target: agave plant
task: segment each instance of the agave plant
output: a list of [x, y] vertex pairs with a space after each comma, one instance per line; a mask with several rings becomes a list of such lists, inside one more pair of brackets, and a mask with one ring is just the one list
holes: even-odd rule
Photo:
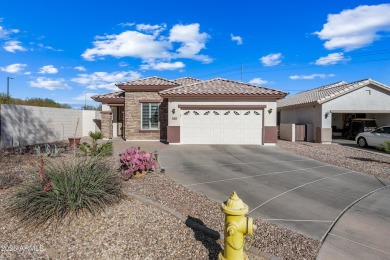
[[134, 148], [129, 148], [124, 151], [120, 156], [122, 175], [126, 181], [131, 178], [138, 172], [149, 171], [157, 168], [157, 161], [153, 158], [153, 154], [141, 151], [133, 147]]

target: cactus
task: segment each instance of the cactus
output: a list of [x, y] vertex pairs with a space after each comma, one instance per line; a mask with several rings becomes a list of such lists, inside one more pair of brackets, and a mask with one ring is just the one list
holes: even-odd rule
[[36, 154], [39, 158], [41, 155], [41, 150], [39, 145], [38, 145], [34, 147], [34, 149], [36, 153]]
[[60, 156], [60, 152], [56, 145], [54, 145], [54, 148], [52, 154], [53, 157], [57, 157]]
[[26, 148], [24, 147], [20, 147], [19, 150], [19, 154], [24, 155], [25, 153]]
[[45, 144], [44, 146], [45, 148], [45, 152], [47, 155], [48, 156], [52, 155], [51, 154], [51, 148], [49, 144]]
[[130, 148], [123, 151], [125, 152], [121, 154], [120, 159], [121, 165], [122, 175], [126, 180], [130, 178], [138, 172], [143, 171], [147, 171], [158, 168], [157, 167], [157, 161], [153, 158], [153, 154], [141, 151], [135, 148]]

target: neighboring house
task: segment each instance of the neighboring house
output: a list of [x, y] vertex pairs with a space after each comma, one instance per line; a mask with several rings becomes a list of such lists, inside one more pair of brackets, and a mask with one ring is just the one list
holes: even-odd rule
[[174, 80], [169, 80], [157, 77], [150, 77], [118, 84], [117, 86], [121, 91], [91, 97], [96, 101], [102, 102], [102, 132], [106, 138], [120, 136], [127, 141], [138, 140], [155, 140], [166, 141], [170, 143], [193, 144], [273, 144], [277, 143], [276, 108], [276, 100], [285, 97], [288, 93], [281, 91], [220, 78], [204, 81], [192, 78], [182, 78]]
[[386, 125], [390, 125], [390, 87], [370, 79], [366, 79], [351, 83], [339, 82], [299, 93], [281, 100], [277, 101], [278, 113], [278, 124], [286, 124], [309, 125], [308, 129], [313, 129], [306, 135], [313, 137], [306, 140], [324, 143], [331, 143], [333, 134], [341, 132], [351, 118], [374, 118], [378, 126]]

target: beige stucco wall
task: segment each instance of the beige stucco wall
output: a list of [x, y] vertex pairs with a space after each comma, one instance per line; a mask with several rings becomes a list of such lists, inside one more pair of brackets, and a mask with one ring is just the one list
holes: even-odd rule
[[331, 128], [332, 124], [332, 117], [325, 118], [325, 113], [329, 111], [340, 110], [346, 110], [350, 111], [354, 110], [359, 111], [367, 111], [364, 113], [370, 113], [372, 110], [374, 115], [376, 111], [390, 111], [390, 97], [389, 92], [384, 91], [384, 90], [373, 85], [370, 85], [354, 91], [322, 104], [322, 115], [321, 120], [322, 128]]
[[289, 141], [294, 142], [295, 142], [295, 124], [280, 124], [280, 130], [279, 128], [280, 134], [280, 139]]
[[[179, 105], [233, 105], [265, 105], [264, 112], [264, 126], [276, 126], [276, 104], [275, 100], [257, 99], [248, 99], [230, 98], [232, 99], [224, 98], [225, 99], [207, 98], [202, 99], [196, 98], [197, 99], [170, 98], [168, 101], [168, 126], [180, 126], [180, 110]], [[267, 113], [269, 109], [273, 109], [271, 113]], [[175, 114], [172, 113], [172, 109], [175, 109]]]
[[[390, 111], [390, 97], [389, 92], [373, 85], [369, 85], [360, 89], [345, 94], [322, 104], [310, 105], [292, 108], [281, 108], [281, 124], [284, 123], [307, 124], [309, 123], [313, 124], [313, 131], [314, 141], [330, 142], [331, 138], [331, 129], [332, 125], [336, 125], [338, 128], [342, 128], [343, 124], [341, 114], [332, 115], [331, 111], [348, 111], [350, 112], [357, 111], [357, 113], [366, 113], [370, 117], [377, 119], [377, 124], [379, 125], [390, 124], [390, 118], [389, 114], [377, 113], [379, 111]], [[327, 117], [324, 116], [328, 111], [329, 113]]]
[[378, 126], [390, 126], [390, 114], [376, 114], [375, 116], [376, 122]]
[[1, 130], [0, 135], [1, 147], [5, 147], [31, 145], [39, 143], [46, 143], [63, 140], [67, 140], [69, 137], [73, 137], [76, 129], [77, 120], [79, 120], [76, 135], [78, 137], [87, 136], [89, 131], [94, 131], [98, 130], [96, 123], [93, 119], [99, 119], [99, 112], [67, 109], [13, 105], [8, 105], [2, 104], [0, 111], [0, 120]]
[[283, 124], [312, 125], [308, 130], [309, 132], [307, 137], [309, 141], [316, 141], [316, 131], [315, 133], [317, 127], [321, 127], [321, 116], [322, 110], [320, 105], [307, 105], [307, 106], [291, 108], [283, 108], [280, 113], [280, 123]]

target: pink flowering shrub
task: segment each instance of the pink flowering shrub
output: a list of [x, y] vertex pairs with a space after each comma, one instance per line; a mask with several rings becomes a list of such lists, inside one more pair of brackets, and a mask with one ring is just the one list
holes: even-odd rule
[[153, 154], [141, 151], [133, 147], [125, 150], [120, 156], [122, 175], [125, 180], [132, 178], [137, 172], [148, 171], [156, 169], [157, 165], [157, 161], [153, 158]]

